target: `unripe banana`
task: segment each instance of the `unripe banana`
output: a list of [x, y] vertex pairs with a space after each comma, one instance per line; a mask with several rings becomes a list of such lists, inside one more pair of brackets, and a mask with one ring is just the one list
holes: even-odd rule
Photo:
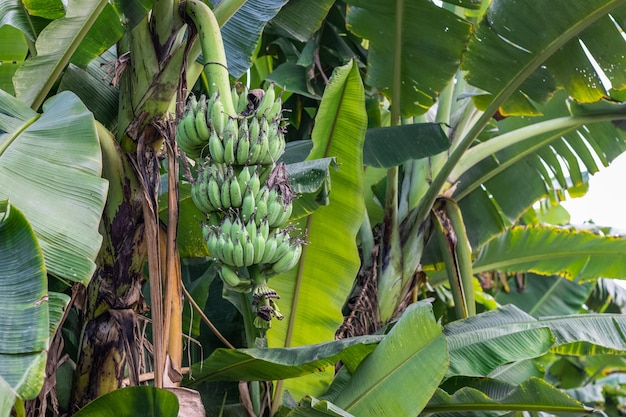
[[269, 110], [266, 115], [267, 119], [273, 122], [273, 123], [277, 123], [279, 122], [282, 115], [282, 101], [281, 97], [277, 97]]
[[220, 97], [218, 95], [214, 100], [211, 112], [211, 124], [213, 128], [218, 134], [220, 136], [222, 135], [226, 122], [227, 115], [225, 114], [223, 104]]
[[288, 251], [279, 259], [276, 261], [272, 267], [272, 271], [277, 274], [287, 271], [293, 268], [298, 261], [302, 252], [302, 245], [297, 245], [294, 247], [290, 247]]
[[271, 160], [268, 161], [269, 147], [269, 143], [270, 137], [269, 139], [270, 128], [267, 121], [264, 117], [262, 120], [261, 118], [261, 123], [259, 135], [260, 147], [260, 154], [258, 163], [267, 164], [271, 163]]
[[236, 271], [229, 265], [222, 265], [220, 268], [220, 276], [223, 281], [225, 285], [238, 292], [249, 292], [252, 288], [250, 279], [246, 279], [240, 278]]
[[240, 114], [244, 113], [247, 109], [248, 101], [248, 89], [245, 85], [238, 99], [238, 104], [236, 108], [237, 113]]
[[272, 194], [271, 193], [268, 199], [268, 204], [267, 208], [268, 212], [268, 216], [267, 218], [269, 225], [271, 228], [280, 226], [278, 221], [281, 217], [284, 212], [284, 206], [280, 203], [278, 198], [271, 199]]
[[198, 103], [196, 98], [194, 94], [190, 94], [188, 98], [187, 104], [189, 112], [195, 117], [196, 111], [197, 111]]
[[[261, 259], [260, 263], [271, 263], [274, 258], [278, 244], [278, 240], [273, 235], [265, 240], [265, 246], [263, 255]], [[260, 233], [256, 236], [262, 236]]]
[[217, 209], [226, 207], [222, 205], [221, 195], [221, 191], [220, 187], [215, 179], [210, 179], [207, 184], [207, 193], [210, 203]]
[[273, 257], [270, 262], [274, 263], [283, 257], [286, 252], [291, 248], [290, 238], [288, 232], [280, 233], [276, 236], [277, 241], [277, 247]]
[[235, 86], [234, 85], [231, 91], [231, 95], [233, 103], [233, 107], [234, 109], [238, 109], [239, 105], [239, 99], [240, 99], [239, 95]]
[[239, 165], [244, 165], [248, 162], [250, 150], [250, 139], [248, 129], [248, 124], [245, 118], [240, 125], [238, 133], [238, 141], [236, 153], [236, 160]]
[[224, 157], [224, 162], [227, 164], [236, 164], [236, 159], [235, 154], [237, 143], [237, 130], [235, 124], [234, 119], [229, 118], [227, 123], [223, 130]]
[[243, 201], [242, 192], [241, 188], [237, 179], [233, 177], [229, 180], [230, 188], [230, 207], [237, 208], [241, 207]]
[[217, 236], [217, 233], [213, 232], [210, 228], [205, 225], [203, 229], [209, 230], [209, 234], [206, 240], [207, 248], [211, 257], [217, 258], [216, 254], [217, 254], [218, 250], [217, 247], [219, 240]]
[[218, 99], [218, 97], [217, 93], [213, 93], [207, 100], [207, 120], [208, 124], [212, 131], [213, 130], [214, 130], [212, 123], [213, 108], [216, 100]]
[[192, 140], [187, 134], [185, 130], [181, 119], [178, 124], [176, 132], [176, 140], [180, 149], [186, 153], [188, 157], [195, 158], [199, 156], [197, 152], [196, 146]]
[[267, 204], [265, 200], [260, 200], [256, 202], [257, 205], [254, 219], [258, 226], [263, 220], [267, 221], [268, 212], [268, 208]]
[[224, 163], [224, 147], [222, 141], [219, 137], [216, 131], [212, 128], [208, 143], [209, 145], [209, 150], [211, 157], [211, 159], [217, 163]]
[[245, 266], [244, 259], [244, 249], [241, 241], [238, 236], [234, 241], [233, 244], [233, 265], [238, 267], [242, 267]]
[[231, 240], [239, 239], [240, 235], [241, 235], [244, 228], [239, 218], [235, 218], [232, 222], [232, 224], [230, 230], [230, 236]]
[[[257, 195], [260, 189], [261, 183], [258, 173], [258, 166], [251, 175], [251, 176], [248, 181], [247, 186], [250, 192], [254, 194], [255, 195]], [[248, 168], [251, 169], [253, 168]]]
[[254, 242], [253, 243], [254, 249], [254, 255], [253, 264], [259, 264], [263, 258], [266, 246], [266, 241], [262, 234], [257, 233], [255, 239], [250, 241]]
[[275, 100], [275, 96], [274, 85], [270, 84], [262, 98], [260, 102], [256, 112], [257, 118], [263, 117], [264, 113], [269, 112]]
[[206, 99], [204, 95], [202, 95], [198, 104], [198, 109], [195, 116], [195, 128], [201, 144], [207, 142], [210, 136], [210, 131], [207, 124], [207, 106]]
[[[229, 265], [235, 265], [234, 256], [234, 248], [235, 246], [233, 241], [229, 235], [223, 235], [224, 242], [221, 246], [222, 250], [222, 256], [221, 261]], [[218, 246], [221, 242], [218, 238]]]
[[241, 211], [240, 211], [243, 221], [248, 222], [251, 218], [254, 212], [256, 207], [254, 194], [252, 194], [249, 190], [245, 192], [243, 200], [241, 207]]
[[[192, 199], [198, 209], [205, 213], [209, 213], [215, 211], [216, 209], [211, 203], [208, 197], [208, 190], [206, 182], [200, 181], [192, 185]], [[195, 193], [193, 192], [195, 187]]]
[[245, 223], [245, 228], [247, 236], [252, 240], [255, 240], [258, 233], [257, 227], [254, 221], [250, 221]]
[[243, 258], [244, 266], [250, 266], [254, 264], [255, 253], [254, 251], [255, 249], [250, 237], [248, 236], [243, 243]]
[[250, 121], [249, 124], [249, 136], [251, 140], [252, 141], [258, 139], [260, 134], [260, 124], [258, 119], [253, 117]]
[[233, 223], [230, 217], [226, 216], [222, 222], [219, 229], [221, 234], [230, 236]]
[[221, 184], [220, 191], [222, 207], [227, 208], [231, 207], [230, 188], [231, 178], [226, 178], [224, 182]]
[[210, 238], [212, 234], [213, 236], [212, 229], [208, 224], [202, 224], [201, 228], [203, 239], [208, 242], [209, 238]]
[[263, 236], [265, 240], [267, 240], [269, 236], [269, 230], [270, 232], [269, 224], [266, 219], [264, 219], [260, 221], [261, 222], [257, 225], [258, 227], [258, 233], [262, 235]]
[[289, 219], [292, 213], [293, 208], [293, 204], [291, 202], [284, 207], [283, 206], [283, 210], [279, 217], [276, 221], [276, 226], [274, 227], [284, 227], [285, 225]]
[[251, 168], [247, 166], [243, 166], [238, 176], [237, 175], [237, 180], [242, 191], [243, 192], [247, 192], [248, 182], [250, 180], [251, 176]]
[[284, 134], [278, 128], [275, 131], [276, 125], [272, 124], [273, 127], [270, 128], [271, 133], [270, 134], [268, 151], [268, 157], [269, 161], [274, 162], [278, 160], [282, 155], [284, 151], [285, 145]]

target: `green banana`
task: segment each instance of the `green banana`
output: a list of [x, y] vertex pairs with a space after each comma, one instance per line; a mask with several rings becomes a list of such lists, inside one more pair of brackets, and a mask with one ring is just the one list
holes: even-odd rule
[[274, 227], [284, 227], [292, 214], [293, 206], [291, 202], [284, 207], [282, 212], [275, 222], [276, 226]]
[[243, 199], [242, 194], [242, 190], [236, 178], [232, 177], [229, 182], [230, 186], [229, 188], [230, 200], [230, 207], [237, 208], [242, 206]]
[[209, 152], [211, 157], [213, 161], [220, 164], [225, 162], [224, 157], [224, 147], [222, 141], [219, 137], [216, 131], [212, 129], [211, 132], [208, 143], [209, 147]]
[[210, 202], [216, 209], [220, 209], [226, 207], [222, 205], [221, 194], [221, 190], [219, 185], [215, 179], [210, 179], [207, 184], [207, 194]]
[[[222, 252], [220, 260], [224, 263], [231, 265], [235, 265], [234, 260], [234, 243], [229, 235], [223, 235], [224, 242], [221, 246]], [[219, 240], [218, 238], [218, 242], [220, 242]]]
[[271, 107], [267, 113], [266, 117], [274, 123], [279, 123], [282, 116], [282, 101], [281, 97], [277, 97]]
[[227, 164], [235, 164], [236, 162], [235, 154], [237, 143], [237, 128], [236, 130], [234, 119], [229, 118], [227, 123], [223, 130], [224, 157], [224, 162]]
[[243, 192], [247, 192], [248, 182], [249, 181], [251, 177], [251, 173], [250, 172], [251, 168], [247, 166], [243, 166], [238, 176], [237, 175], [237, 180], [242, 191]]
[[[273, 235], [265, 240], [264, 252], [262, 257], [260, 263], [267, 263], [265, 264], [271, 263], [274, 257], [278, 245], [278, 241]], [[257, 236], [263, 236], [260, 232]]]
[[267, 240], [269, 236], [269, 230], [270, 232], [269, 224], [266, 219], [262, 219], [258, 225], [257, 224], [258, 229], [258, 233], [262, 235], [263, 236], [265, 240]]
[[226, 178], [224, 182], [221, 184], [220, 191], [220, 195], [222, 207], [225, 209], [231, 207], [230, 188], [231, 178]]
[[245, 266], [244, 259], [244, 250], [243, 245], [240, 238], [238, 237], [234, 240], [233, 245], [233, 265], [238, 267], [242, 267]]
[[243, 246], [243, 258], [244, 266], [250, 266], [254, 264], [255, 254], [255, 249], [254, 245], [250, 236], [248, 236], [242, 244]]
[[249, 133], [247, 127], [247, 121], [248, 120], [244, 119], [240, 126], [238, 133], [238, 140], [236, 154], [236, 158], [237, 164], [241, 165], [245, 165], [249, 160], [250, 148], [250, 140]]
[[233, 104], [234, 109], [237, 110], [239, 106], [239, 101], [240, 97], [238, 93], [237, 92], [237, 88], [234, 86], [233, 85], [231, 92], [231, 96]]
[[236, 273], [231, 266], [227, 265], [222, 265], [220, 268], [220, 276], [223, 281], [229, 288], [238, 292], [250, 292], [252, 288], [252, 284], [251, 280], [242, 278]]
[[256, 207], [254, 193], [253, 195], [250, 191], [246, 191], [243, 200], [241, 207], [241, 212], [242, 220], [246, 222], [251, 218], [255, 211]]
[[238, 104], [236, 108], [237, 113], [240, 114], [244, 113], [247, 109], [248, 103], [248, 90], [247, 86], [244, 86], [241, 93], [238, 98]]
[[207, 106], [206, 99], [204, 95], [202, 95], [198, 104], [198, 108], [194, 119], [196, 132], [198, 133], [198, 138], [202, 144], [209, 140], [210, 135], [210, 131], [207, 124]]
[[297, 245], [294, 247], [290, 247], [288, 251], [278, 260], [274, 263], [272, 267], [272, 271], [277, 274], [287, 271], [293, 268], [299, 260], [302, 252], [302, 245]]
[[224, 111], [224, 107], [220, 97], [216, 96], [211, 109], [211, 124], [214, 130], [221, 136], [225, 127], [227, 116]]
[[274, 84], [270, 84], [262, 98], [260, 102], [256, 112], [257, 118], [262, 118], [267, 111], [268, 113], [274, 103], [275, 97]]
[[264, 253], [266, 248], [266, 241], [261, 233], [257, 233], [254, 239], [251, 238], [254, 248], [254, 253], [253, 264], [259, 264], [263, 258]]

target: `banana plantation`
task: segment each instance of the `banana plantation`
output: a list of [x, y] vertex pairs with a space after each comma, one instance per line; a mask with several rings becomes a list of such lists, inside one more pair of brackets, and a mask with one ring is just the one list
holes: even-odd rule
[[586, 194], [590, 177], [626, 151], [626, 0], [210, 0], [0, 0], [0, 416], [163, 416], [399, 417], [436, 416], [626, 416], [626, 285], [626, 240], [611, 225], [573, 224], [560, 202]]

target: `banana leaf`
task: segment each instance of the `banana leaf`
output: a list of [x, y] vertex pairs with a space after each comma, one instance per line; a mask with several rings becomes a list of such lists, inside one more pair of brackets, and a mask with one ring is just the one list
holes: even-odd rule
[[426, 405], [438, 386], [446, 371], [448, 360], [446, 340], [433, 316], [431, 303], [420, 301], [409, 306], [395, 325], [375, 349], [359, 366], [356, 371], [330, 401], [344, 410], [358, 417], [376, 416], [411, 417], [417, 415]]
[[134, 387], [127, 387], [113, 391], [98, 398], [88, 404], [75, 414], [76, 417], [174, 417], [178, 416], [179, 408], [178, 400], [175, 394], [165, 390], [147, 386], [138, 386]]
[[538, 357], [548, 352], [564, 355], [580, 356], [606, 354], [622, 354], [626, 348], [626, 340], [623, 336], [626, 328], [626, 317], [621, 315], [603, 314], [587, 314], [551, 317], [538, 320], [525, 313], [513, 305], [509, 305], [463, 320], [456, 321], [444, 327], [444, 332], [447, 338], [450, 354], [449, 377], [456, 375], [485, 376], [489, 374], [499, 366]]
[[65, 17], [56, 20], [49, 24], [39, 35], [36, 42], [37, 56], [29, 58], [25, 63], [16, 73], [14, 79], [15, 90], [18, 98], [24, 103], [34, 109], [38, 109], [74, 53], [85, 36], [105, 7], [109, 3], [105, 0], [91, 0], [79, 2], [73, 1], [69, 3], [67, 12]]
[[[626, 133], [608, 120], [624, 118], [624, 104], [601, 102], [580, 109], [568, 102], [565, 94], [559, 94], [547, 105], [537, 107], [546, 115], [532, 118], [509, 117], [497, 123], [498, 135], [470, 149], [450, 176], [451, 180], [460, 182], [454, 195], [462, 209], [472, 247], [476, 248], [503, 231], [508, 222], [514, 222], [536, 201], [542, 198], [562, 199], [566, 190], [572, 196], [585, 194], [588, 185], [589, 175], [598, 171], [600, 166], [606, 166], [626, 150]], [[494, 147], [498, 141], [507, 147]]]
[[[419, 0], [408, 2], [398, 2], [394, 0], [375, 1], [347, 0], [349, 6], [346, 19], [347, 28], [357, 35], [369, 40], [369, 51], [366, 84], [378, 88], [399, 104], [402, 116], [408, 117], [425, 113], [434, 103], [439, 93], [446, 85], [459, 68], [461, 55], [469, 38], [471, 27], [468, 22], [429, 1]], [[398, 87], [398, 91], [391, 91], [394, 86]]]
[[559, 275], [577, 282], [591, 282], [599, 277], [614, 278], [626, 278], [626, 240], [621, 238], [595, 235], [590, 232], [541, 226], [527, 227], [517, 226], [509, 229], [504, 233], [487, 244], [481, 249], [473, 264], [474, 273], [496, 270], [509, 273], [522, 272], [532, 272], [545, 275]]
[[35, 113], [19, 101], [0, 90], [0, 107], [4, 112], [0, 117], [0, 145], [0, 199], [10, 199], [12, 205], [21, 210], [31, 223], [43, 252], [48, 273], [70, 281], [88, 283], [95, 269], [95, 260], [102, 241], [98, 228], [107, 192], [107, 182], [100, 178], [102, 167], [101, 153], [93, 117], [75, 95], [65, 92], [51, 98], [44, 105], [42, 114]]
[[[587, 415], [595, 410], [575, 400], [540, 378], [532, 378], [517, 386], [504, 384], [497, 382], [490, 384], [483, 381], [481, 390], [470, 387], [463, 387], [451, 395], [439, 388], [422, 413], [434, 417], [473, 416], [500, 415], [504, 412], [512, 411], [544, 412], [564, 417], [570, 417]], [[488, 414], [489, 411], [500, 412], [497, 414]], [[492, 387], [497, 389], [490, 390]]]
[[14, 27], [9, 25], [0, 26], [0, 63], [0, 88], [10, 94], [14, 94], [14, 89], [12, 81], [13, 76], [17, 70], [24, 62], [28, 53], [28, 47], [25, 35]]
[[[269, 347], [289, 347], [320, 343], [333, 340], [336, 331], [343, 321], [342, 308], [358, 271], [360, 263], [356, 241], [356, 236], [364, 215], [363, 191], [362, 148], [367, 121], [365, 112], [363, 87], [356, 64], [352, 62], [345, 66], [337, 68], [326, 89], [313, 131], [313, 148], [308, 159], [312, 160], [327, 157], [335, 157], [340, 168], [335, 172], [331, 171], [332, 191], [329, 195], [330, 205], [321, 207], [312, 214], [296, 223], [296, 227], [301, 229], [309, 242], [304, 248], [299, 265], [290, 271], [271, 279], [269, 283], [280, 295], [279, 305], [286, 319], [275, 323], [267, 335]], [[297, 400], [306, 394], [316, 396], [324, 393], [333, 375], [332, 369], [310, 376], [286, 381], [284, 386]]]
[[501, 291], [495, 296], [495, 300], [501, 305], [514, 304], [522, 310], [535, 317], [566, 315], [578, 313], [593, 289], [593, 283], [579, 284], [558, 276], [542, 276], [535, 274], [529, 273], [524, 275], [524, 287], [517, 290], [513, 289], [508, 292]]
[[280, 10], [288, 0], [249, 0], [223, 25], [221, 30], [225, 49], [229, 72], [235, 79], [239, 78], [249, 69], [252, 64], [252, 57], [260, 40], [261, 33], [268, 22], [277, 15]]
[[320, 344], [289, 348], [216, 349], [208, 358], [192, 367], [192, 380], [187, 384], [191, 385], [205, 381], [221, 381], [226, 380], [235, 381], [274, 380], [292, 378], [317, 372], [333, 366], [340, 361], [353, 373], [357, 367], [376, 347], [384, 336], [361, 336], [363, 337], [348, 338]]
[[313, 2], [306, 0], [290, 0], [272, 20], [272, 26], [277, 28], [281, 31], [302, 42], [307, 42], [321, 26], [330, 9], [336, 0], [320, 0]]
[[[559, 13], [547, 13], [545, 1], [535, 0], [520, 3], [514, 0], [498, 0], [493, 2], [474, 33], [464, 56], [462, 69], [467, 71], [467, 79], [470, 84], [496, 96], [505, 90], [514, 93], [500, 110], [502, 115], [525, 114], [540, 114], [531, 101], [544, 102], [560, 87], [577, 100], [585, 102], [597, 101], [608, 94], [600, 77], [600, 70], [607, 75], [615, 90], [624, 89], [626, 65], [621, 57], [626, 54], [626, 43], [620, 33], [621, 16], [626, 12], [623, 0], [570, 1], [566, 0], [553, 1], [549, 5], [550, 10], [558, 10]], [[491, 99], [486, 95], [475, 101], [482, 109]], [[594, 68], [584, 49], [585, 47], [596, 60], [599, 70]], [[525, 80], [520, 86], [516, 80]]]
[[15, 399], [31, 399], [37, 396], [43, 384], [47, 350], [49, 343], [49, 320], [47, 278], [42, 253], [32, 229], [25, 216], [5, 199], [0, 204], [0, 288], [0, 315], [4, 318], [0, 323], [0, 384], [6, 387], [8, 409], [0, 408], [0, 415], [8, 415]]

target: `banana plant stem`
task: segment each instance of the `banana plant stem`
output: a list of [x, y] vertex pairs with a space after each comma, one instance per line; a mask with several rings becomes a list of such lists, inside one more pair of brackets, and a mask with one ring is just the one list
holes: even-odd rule
[[219, 24], [210, 8], [206, 4], [199, 0], [187, 0], [185, 10], [188, 16], [193, 22], [198, 32], [198, 41], [201, 47], [204, 61], [204, 72], [207, 78], [209, 86], [208, 91], [209, 95], [216, 93], [220, 94], [224, 108], [224, 112], [233, 117], [237, 116], [232, 100], [229, 75], [224, 47]]

